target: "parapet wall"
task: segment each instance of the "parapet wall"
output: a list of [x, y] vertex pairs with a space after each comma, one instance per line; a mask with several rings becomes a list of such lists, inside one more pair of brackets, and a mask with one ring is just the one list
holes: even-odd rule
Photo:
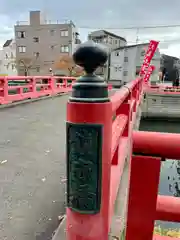
[[156, 93], [154, 92], [152, 93], [149, 92], [145, 94], [143, 103], [142, 112], [142, 118], [180, 118], [180, 94], [162, 93]]

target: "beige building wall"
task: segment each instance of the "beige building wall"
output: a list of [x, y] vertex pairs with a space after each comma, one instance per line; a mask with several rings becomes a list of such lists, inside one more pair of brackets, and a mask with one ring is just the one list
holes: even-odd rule
[[78, 34], [77, 29], [73, 22], [71, 21], [64, 23], [55, 23], [42, 19], [41, 11], [31, 11], [29, 17], [29, 22], [17, 22], [14, 28], [15, 33], [16, 47], [17, 70], [19, 75], [24, 75], [26, 66], [29, 67], [28, 71], [28, 75], [45, 75], [49, 74], [49, 70], [51, 67], [54, 71], [54, 62], [58, 60], [61, 56], [65, 55], [69, 55], [73, 52], [77, 42], [78, 38]]

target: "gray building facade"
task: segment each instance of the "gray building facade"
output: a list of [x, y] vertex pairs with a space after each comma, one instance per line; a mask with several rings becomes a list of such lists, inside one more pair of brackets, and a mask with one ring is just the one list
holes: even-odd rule
[[[105, 30], [98, 30], [91, 32], [88, 36], [88, 40], [91, 40], [99, 44], [101, 44], [105, 47], [106, 47], [109, 53], [110, 53], [115, 49], [117, 48], [126, 46], [127, 42], [126, 39], [120, 36], [113, 33], [109, 32]], [[110, 57], [104, 67], [99, 67], [96, 72], [96, 74], [100, 75], [106, 78], [106, 80], [108, 80], [110, 76], [109, 77], [110, 71]]]
[[91, 40], [97, 43], [103, 44], [104, 45], [111, 51], [119, 47], [124, 47], [127, 43], [126, 39], [113, 33], [109, 32], [105, 30], [96, 30], [98, 31], [91, 32], [88, 36], [88, 40]]
[[61, 23], [57, 22], [53, 23], [42, 18], [42, 15], [40, 11], [30, 11], [29, 22], [19, 22], [14, 26], [16, 46], [16, 63], [17, 67], [18, 75], [45, 75], [49, 74], [49, 70], [51, 67], [54, 71], [54, 63], [59, 60], [62, 56], [67, 55], [71, 55], [75, 48], [79, 42], [79, 35], [76, 27], [72, 21]]

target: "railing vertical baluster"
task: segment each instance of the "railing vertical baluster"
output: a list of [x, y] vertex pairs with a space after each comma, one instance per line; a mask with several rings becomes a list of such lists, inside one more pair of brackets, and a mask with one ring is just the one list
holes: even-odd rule
[[4, 90], [3, 88], [4, 100], [4, 102], [8, 102], [8, 95], [9, 97], [8, 88], [8, 80], [6, 76], [5, 75], [3, 82], [4, 83], [3, 86]]
[[37, 96], [36, 81], [36, 78], [34, 77], [33, 76], [30, 80], [30, 84], [32, 88], [32, 94], [33, 98], [36, 98]]
[[160, 174], [161, 160], [160, 158], [140, 156], [132, 156], [130, 166], [131, 166], [130, 170], [129, 195], [128, 206], [126, 232], [126, 240], [151, 240], [153, 236], [154, 222], [156, 218], [156, 207], [158, 191], [159, 178]]

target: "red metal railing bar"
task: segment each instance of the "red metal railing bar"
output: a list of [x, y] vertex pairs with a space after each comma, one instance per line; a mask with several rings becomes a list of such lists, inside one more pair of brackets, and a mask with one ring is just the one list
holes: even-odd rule
[[133, 152], [140, 155], [155, 156], [156, 156], [168, 159], [180, 159], [180, 134], [166, 133], [152, 132], [138, 131], [134, 131], [133, 134]]
[[161, 160], [160, 158], [156, 158], [149, 156], [148, 157], [144, 156], [132, 156], [131, 162], [130, 164], [131, 168], [130, 173], [129, 190], [128, 209], [127, 213], [126, 232], [126, 240], [151, 240], [152, 238], [156, 213], [156, 207], [157, 199], [158, 187], [160, 172]]
[[129, 95], [129, 93], [131, 93], [134, 88], [138, 84], [142, 81], [140, 78], [137, 78], [137, 79], [131, 82], [130, 82], [124, 86], [111, 97], [112, 107], [113, 114], [117, 109], [118, 109], [120, 105], [124, 102]]
[[[32, 99], [44, 96], [49, 96], [54, 95], [60, 93], [65, 93], [71, 91], [73, 83], [76, 81], [76, 77], [69, 77], [47, 76], [12, 76], [4, 77], [0, 76], [0, 105], [3, 104], [7, 104], [11, 103], [15, 101], [21, 101], [27, 99]], [[25, 85], [21, 85], [11, 86], [8, 85], [9, 82], [16, 82], [16, 81], [25, 83]], [[9, 94], [9, 90], [15, 90], [17, 91], [13, 94]], [[47, 83], [43, 83], [43, 80], [47, 80]], [[41, 88], [37, 92], [37, 87]], [[110, 84], [109, 89], [113, 88]], [[25, 87], [28, 91], [24, 92]], [[60, 83], [57, 81], [61, 81]]]
[[167, 91], [157, 90], [159, 91], [153, 90], [149, 90], [145, 92], [150, 93], [156, 95], [162, 94], [162, 95], [166, 94], [164, 95], [177, 95], [179, 97], [180, 92], [172, 91]]
[[118, 91], [111, 97], [112, 107], [112, 112], [114, 113], [124, 101], [125, 101], [129, 94], [129, 92], [128, 88], [123, 87]]
[[111, 148], [112, 154], [112, 159], [113, 157], [113, 156], [119, 143], [119, 140], [122, 135], [123, 132], [127, 123], [128, 119], [128, 117], [122, 114], [118, 116], [117, 116], [114, 122], [113, 121], [112, 130], [112, 150]]
[[119, 143], [118, 154], [118, 165], [111, 165], [111, 171], [110, 186], [110, 190], [109, 213], [109, 222], [111, 222], [113, 216], [114, 210], [114, 206], [118, 191], [120, 182], [123, 172], [126, 159], [126, 158], [130, 149], [128, 147], [128, 138], [122, 137]]
[[[54, 95], [60, 93], [67, 92], [71, 91], [72, 85], [76, 78], [72, 77], [63, 77], [43, 76], [11, 76], [7, 77], [0, 77], [0, 104], [7, 104], [11, 103], [15, 101], [21, 101], [27, 99], [33, 99], [44, 96], [49, 96]], [[25, 85], [20, 85], [12, 86], [7, 83], [12, 82], [16, 83], [16, 81], [25, 83]], [[10, 89], [11, 90], [17, 90], [13, 94], [9, 94]], [[57, 79], [62, 81], [62, 83], [57, 83]], [[40, 82], [47, 79], [47, 83]], [[22, 90], [27, 89], [26, 93]], [[72, 81], [68, 83], [69, 79], [70, 80]], [[39, 90], [36, 90], [38, 86]]]
[[174, 238], [173, 236], [173, 238], [168, 236], [154, 235], [153, 238], [153, 240], [179, 240], [179, 238]]
[[169, 221], [176, 222], [180, 222], [180, 198], [176, 197], [167, 196], [159, 195], [157, 200], [156, 213], [156, 220]]

